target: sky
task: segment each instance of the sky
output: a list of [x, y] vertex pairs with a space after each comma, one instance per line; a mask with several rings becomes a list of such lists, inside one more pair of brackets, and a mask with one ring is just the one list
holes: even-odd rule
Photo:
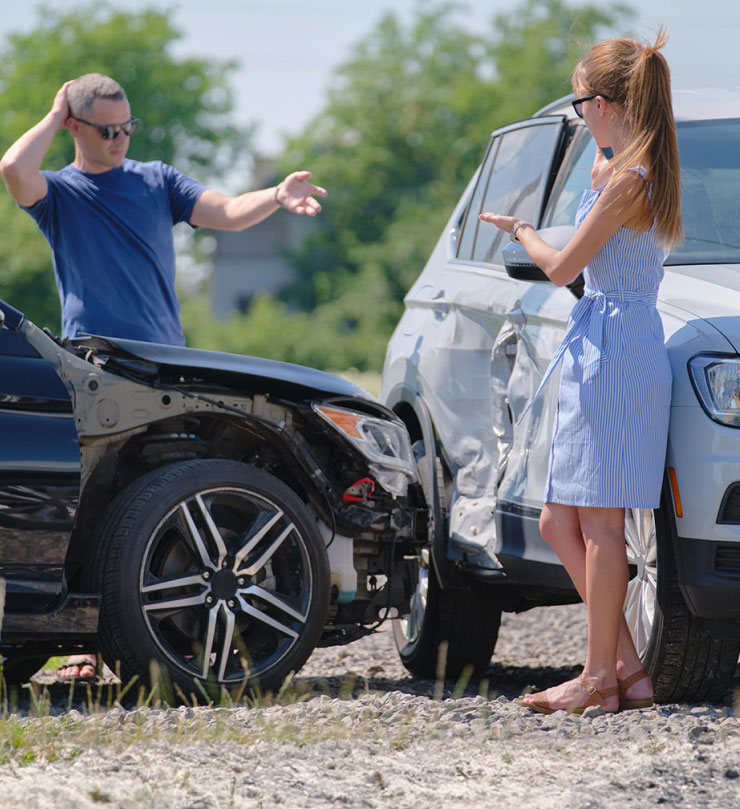
[[[286, 136], [300, 132], [322, 109], [334, 67], [351, 58], [354, 44], [373, 29], [385, 13], [393, 11], [403, 20], [411, 20], [415, 9], [427, 5], [420, 0], [197, 0], [180, 0], [176, 3], [153, 0], [116, 0], [115, 7], [120, 10], [138, 10], [146, 6], [172, 10], [174, 24], [185, 34], [176, 49], [176, 54], [238, 60], [240, 68], [232, 74], [240, 123], [257, 123], [255, 145], [259, 153], [268, 156], [279, 153]], [[740, 90], [740, 50], [737, 39], [740, 28], [740, 1], [734, 0], [635, 0], [629, 4], [638, 10], [636, 18], [630, 21], [631, 33], [643, 38], [653, 37], [661, 23], [667, 27], [670, 39], [664, 52], [671, 68], [674, 89], [700, 89], [710, 87]], [[40, 3], [15, 0], [0, 0], [0, 38], [13, 31], [27, 32], [32, 29]], [[458, 18], [474, 31], [486, 31], [496, 13], [513, 13], [518, 0], [476, 0]]]

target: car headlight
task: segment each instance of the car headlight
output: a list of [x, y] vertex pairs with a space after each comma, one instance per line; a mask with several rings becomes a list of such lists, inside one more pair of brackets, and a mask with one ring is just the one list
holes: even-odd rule
[[733, 427], [740, 427], [740, 359], [718, 356], [696, 356], [689, 361], [689, 369], [696, 393], [707, 414], [715, 421]]
[[416, 480], [416, 467], [408, 434], [405, 428], [401, 425], [359, 412], [328, 405], [313, 404], [313, 409], [328, 423], [337, 430], [359, 450], [371, 463], [371, 469], [381, 485], [393, 494], [402, 495], [406, 493], [409, 480]]

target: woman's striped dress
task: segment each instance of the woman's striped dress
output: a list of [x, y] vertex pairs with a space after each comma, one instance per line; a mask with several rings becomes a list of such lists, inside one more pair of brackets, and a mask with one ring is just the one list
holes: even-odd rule
[[[655, 305], [663, 271], [664, 254], [652, 230], [645, 233], [622, 227], [613, 235], [584, 270], [585, 293], [572, 312], [566, 335], [542, 383], [562, 359], [561, 378], [545, 496], [546, 502], [595, 507], [658, 507], [665, 463], [671, 389], [671, 371], [665, 347], [662, 323]], [[585, 191], [575, 219], [578, 227], [592, 208], [602, 189]]]

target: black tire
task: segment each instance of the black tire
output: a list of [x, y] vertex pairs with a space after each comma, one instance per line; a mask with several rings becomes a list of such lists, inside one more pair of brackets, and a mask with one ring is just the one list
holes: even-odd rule
[[[433, 538], [430, 534], [428, 547], [423, 549], [415, 560], [409, 560], [406, 567], [406, 591], [411, 593], [409, 613], [393, 620], [394, 640], [403, 664], [410, 673], [418, 677], [433, 678], [443, 675], [445, 679], [456, 679], [468, 668], [473, 676], [480, 675], [489, 665], [497, 639], [501, 613], [493, 591], [477, 583], [466, 589], [441, 589], [430, 559]], [[447, 536], [447, 527], [442, 517], [445, 510], [443, 501], [447, 488], [444, 470], [439, 457], [435, 455], [434, 466], [436, 479], [433, 486], [427, 485], [424, 490], [435, 492], [439, 502], [432, 504], [434, 519], [430, 524], [432, 530], [442, 530]], [[424, 457], [425, 451], [423, 440], [413, 444], [417, 460]]]
[[[411, 614], [393, 620], [394, 639], [403, 665], [411, 674], [424, 678], [434, 678], [442, 674], [445, 679], [456, 679], [467, 669], [473, 677], [482, 674], [489, 666], [496, 642], [500, 623], [501, 611], [492, 593], [483, 585], [476, 584], [471, 589], [441, 590], [433, 571], [422, 562], [409, 562], [408, 575], [416, 579], [417, 585], [411, 601]], [[410, 617], [416, 609], [416, 622]]]
[[153, 471], [127, 488], [111, 503], [100, 526], [89, 567], [90, 586], [102, 593], [99, 639], [104, 660], [114, 672], [118, 664], [124, 684], [136, 675], [149, 684], [152, 660], [166, 671], [176, 696], [201, 698], [219, 693], [220, 688], [270, 691], [280, 687], [287, 675], [301, 668], [319, 640], [329, 607], [329, 568], [325, 547], [302, 501], [286, 484], [262, 470], [229, 460], [203, 460], [178, 463]]
[[656, 701], [661, 703], [680, 702], [717, 702], [723, 700], [731, 686], [740, 651], [740, 640], [718, 640], [712, 637], [702, 619], [692, 615], [679, 588], [674, 553], [674, 540], [675, 530], [672, 518], [670, 495], [664, 491], [661, 508], [653, 512], [655, 537], [654, 550], [649, 554], [655, 593], [651, 627], [643, 626], [642, 637], [638, 639], [634, 620], [628, 622], [644, 664], [653, 681]]
[[49, 656], [37, 657], [18, 657], [6, 658], [2, 664], [2, 677], [8, 685], [13, 684], [20, 684], [28, 682], [33, 675], [47, 662]]

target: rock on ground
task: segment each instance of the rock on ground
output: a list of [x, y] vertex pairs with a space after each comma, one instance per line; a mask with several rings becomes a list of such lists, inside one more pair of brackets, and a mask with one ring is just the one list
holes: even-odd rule
[[16, 732], [4, 735], [0, 747], [0, 808], [86, 809], [103, 805], [125, 809], [250, 809], [278, 806], [300, 809], [355, 807], [406, 809], [476, 807], [556, 809], [618, 809], [666, 804], [692, 808], [740, 806], [740, 725], [731, 707], [674, 705], [582, 719], [561, 713], [547, 716], [527, 712], [513, 701], [528, 685], [544, 686], [572, 675], [582, 662], [585, 634], [582, 606], [541, 608], [521, 615], [504, 617], [494, 660], [484, 681], [456, 695], [452, 683], [440, 699], [434, 699], [434, 682], [411, 679], [400, 664], [387, 629], [348, 646], [317, 650], [295, 681], [306, 696], [286, 706], [113, 710], [92, 713], [82, 705], [68, 711], [66, 698], [52, 696], [51, 718], [10, 717]]

